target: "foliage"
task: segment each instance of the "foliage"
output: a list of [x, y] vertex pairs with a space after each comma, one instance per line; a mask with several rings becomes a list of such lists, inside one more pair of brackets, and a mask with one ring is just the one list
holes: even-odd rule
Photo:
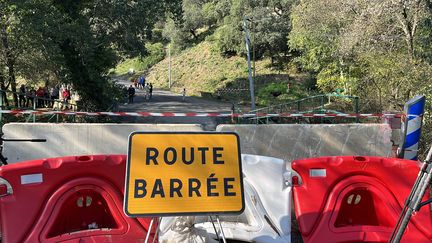
[[[316, 73], [318, 87], [321, 91], [330, 92], [338, 88], [344, 89], [346, 93], [359, 96], [363, 102], [361, 109], [368, 112], [401, 111], [405, 102], [416, 95], [430, 93], [430, 89], [432, 69], [432, 47], [430, 43], [432, 35], [431, 29], [432, 23], [432, 5], [427, 0], [399, 1], [385, 0], [381, 1], [365, 0], [344, 1], [330, 0], [316, 0], [314, 1], [302, 1], [294, 8], [291, 16], [292, 20], [292, 30], [289, 35], [289, 45], [301, 54], [297, 59], [303, 69]], [[428, 111], [425, 117], [425, 129], [430, 128], [431, 118]]]
[[[8, 66], [10, 83], [13, 90], [15, 89], [15, 76], [19, 75], [28, 79], [50, 79], [72, 84], [79, 93], [84, 103], [92, 104], [92, 107], [102, 109], [109, 106], [111, 98], [106, 88], [110, 86], [107, 72], [120, 60], [120, 56], [132, 57], [137, 56], [146, 56], [148, 52], [155, 51], [146, 49], [146, 42], [152, 39], [152, 29], [156, 22], [168, 11], [174, 19], [178, 14], [179, 1], [172, 0], [160, 1], [130, 1], [83, 0], [73, 1], [45, 0], [32, 0], [26, 1], [12, 0], [0, 2], [0, 7], [4, 21], [0, 23], [0, 38], [2, 38], [0, 49], [4, 62], [0, 63], [0, 67]], [[9, 84], [1, 81], [5, 79], [0, 78], [0, 85], [4, 88]], [[149, 65], [157, 61], [149, 60]], [[156, 59], [161, 59], [160, 54]]]
[[159, 62], [164, 59], [165, 55], [165, 51], [164, 47], [162, 43], [147, 43], [146, 48], [148, 52], [148, 55], [144, 57], [138, 57], [131, 59], [126, 59], [117, 65], [115, 72], [116, 75], [124, 75], [128, 73], [130, 68], [134, 70], [134, 71], [139, 73], [148, 71], [148, 69], [155, 65]]
[[244, 24], [248, 28], [256, 57], [258, 58], [266, 56], [277, 59], [281, 55], [286, 55], [290, 52], [287, 43], [287, 37], [291, 27], [289, 15], [291, 10], [291, 6], [297, 1], [278, 0], [270, 1], [257, 1], [235, 0], [231, 4], [230, 14], [224, 18], [224, 24], [218, 31], [217, 41], [219, 48], [222, 53], [228, 53], [245, 54], [244, 35]]
[[[241, 89], [241, 91], [233, 93], [227, 93], [222, 96], [231, 101], [243, 99], [250, 101], [248, 89], [249, 85], [247, 63], [244, 58], [236, 56], [228, 57], [222, 55], [218, 52], [212, 51], [216, 44], [214, 41], [204, 41], [197, 45], [171, 57], [172, 69], [172, 85], [171, 90], [175, 92], [181, 92], [184, 86], [190, 95], [199, 95], [204, 92], [216, 94], [218, 89]], [[306, 92], [301, 92], [301, 84], [303, 77], [296, 77], [290, 78], [288, 74], [284, 71], [274, 70], [268, 67], [271, 64], [269, 59], [256, 61], [256, 68], [257, 70], [255, 82], [257, 95], [259, 93], [259, 89], [271, 83], [285, 83], [285, 90], [287, 81], [296, 83], [293, 87], [292, 92], [289, 93], [289, 97], [285, 96], [288, 99], [297, 97], [297, 86], [299, 90], [298, 94], [302, 96], [306, 95]], [[156, 88], [168, 88], [168, 65], [169, 61], [166, 57], [165, 59], [151, 68], [147, 77], [148, 81], [154, 83]]]
[[216, 42], [216, 48], [222, 53], [226, 55], [245, 55], [245, 37], [243, 24], [245, 20], [252, 39], [254, 53], [258, 59], [266, 56], [272, 58], [272, 63], [283, 59], [288, 55], [290, 51], [287, 44], [287, 37], [291, 27], [289, 15], [291, 10], [291, 6], [297, 1], [293, 0], [273, 0], [269, 1], [229, 0], [218, 1], [216, 0], [183, 0], [183, 18], [179, 23], [168, 18], [165, 25], [164, 32], [165, 38], [171, 42], [176, 53], [190, 46], [190, 44], [200, 40], [200, 36], [212, 35], [212, 29], [216, 29], [216, 34], [213, 36]]
[[185, 49], [188, 44], [188, 37], [186, 33], [187, 32], [182, 31], [175, 22], [175, 21], [169, 18], [168, 18], [165, 24], [164, 28], [162, 32], [162, 36], [170, 42], [170, 47], [174, 53], [177, 53], [184, 49]]
[[287, 93], [287, 84], [283, 82], [273, 82], [258, 90], [257, 102], [262, 105], [269, 105], [271, 101], [278, 97], [279, 96]]
[[342, 3], [336, 0], [320, 1], [303, 1], [295, 7], [291, 16], [293, 28], [289, 36], [289, 45], [302, 53], [298, 60], [303, 68], [317, 73], [317, 87], [324, 92], [331, 92], [338, 88], [343, 89], [349, 94], [360, 96], [365, 103], [363, 109], [374, 111], [391, 110], [400, 110], [404, 102], [410, 97], [415, 94], [417, 89], [425, 85], [425, 80], [430, 80], [431, 67], [426, 59], [420, 58], [419, 50], [428, 51], [431, 47], [425, 45], [425, 41], [428, 37], [426, 29], [429, 17], [423, 1], [403, 1], [403, 5], [389, 0], [377, 2], [372, 0], [364, 1], [359, 0]]

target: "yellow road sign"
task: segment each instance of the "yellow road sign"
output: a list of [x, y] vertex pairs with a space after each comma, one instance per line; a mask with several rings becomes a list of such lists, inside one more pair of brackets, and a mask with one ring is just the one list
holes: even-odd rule
[[149, 216], [210, 214], [233, 213], [241, 213], [244, 209], [243, 186], [239, 140], [238, 135], [234, 133], [206, 133], [184, 132], [173, 133], [165, 132], [135, 132], [130, 135], [125, 187], [124, 211], [129, 216]]

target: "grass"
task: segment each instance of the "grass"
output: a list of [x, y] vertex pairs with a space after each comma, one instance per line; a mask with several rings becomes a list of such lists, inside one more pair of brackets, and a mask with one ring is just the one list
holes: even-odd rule
[[145, 70], [140, 70], [142, 65], [138, 57], [131, 59], [126, 59], [117, 66], [116, 69], [111, 72], [112, 73], [118, 75], [124, 75], [128, 73], [129, 69], [132, 69], [136, 71], [134, 72], [141, 72]]
[[[243, 102], [248, 103], [250, 99], [249, 92], [248, 68], [246, 59], [238, 56], [225, 57], [217, 51], [213, 42], [208, 40], [202, 42], [171, 57], [171, 73], [172, 81], [171, 90], [175, 92], [180, 93], [185, 87], [189, 95], [202, 96], [216, 96], [219, 89], [243, 89], [244, 91], [229, 93], [219, 93], [221, 98], [230, 101], [237, 103]], [[285, 102], [289, 100], [294, 100], [306, 97], [310, 94], [305, 87], [306, 76], [302, 74], [297, 73], [291, 69], [283, 70], [276, 70], [272, 68], [269, 59], [256, 61], [256, 68], [254, 81], [257, 104], [262, 106]], [[164, 89], [168, 89], [169, 83], [168, 73], [169, 59], [166, 57], [151, 67], [148, 71], [146, 80], [154, 84], [155, 88]], [[116, 74], [126, 74], [130, 68], [134, 69], [138, 75], [146, 71], [142, 69], [142, 64], [138, 58], [125, 60], [115, 70]], [[275, 97], [272, 93], [272, 87], [277, 87], [281, 91], [279, 96]], [[290, 84], [289, 90], [285, 87]]]
[[164, 47], [162, 43], [149, 43], [145, 45], [148, 52], [148, 55], [142, 58], [137, 57], [130, 59], [126, 59], [119, 64], [115, 69], [110, 72], [113, 75], [122, 76], [127, 75], [130, 69], [134, 70], [134, 72], [140, 74], [145, 72], [152, 66], [163, 60], [165, 56], [165, 52]]

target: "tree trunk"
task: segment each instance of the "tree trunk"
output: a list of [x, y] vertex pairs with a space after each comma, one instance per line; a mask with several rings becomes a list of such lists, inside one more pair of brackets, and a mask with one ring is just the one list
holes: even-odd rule
[[[8, 101], [6, 92], [1, 92], [0, 100], [1, 99], [3, 99], [3, 106], [9, 106], [9, 102]], [[1, 90], [5, 90], [7, 89], [5, 83], [5, 78], [1, 73], [0, 75], [0, 86]]]
[[405, 41], [407, 45], [407, 52], [412, 61], [415, 57], [414, 40], [417, 28], [419, 21], [419, 15], [421, 11], [422, 7], [422, 0], [416, 0], [412, 2], [406, 2], [406, 0], [398, 2], [401, 9], [401, 12], [397, 16], [402, 29], [405, 35]]
[[17, 108], [18, 106], [18, 97], [16, 93], [16, 79], [14, 69], [15, 60], [12, 52], [9, 45], [8, 36], [6, 30], [7, 26], [3, 25], [2, 24], [1, 33], [1, 39], [5, 53], [6, 65], [9, 69], [8, 75], [9, 77], [9, 84], [11, 85], [11, 89], [14, 93], [13, 94], [13, 98], [14, 104]]
[[17, 90], [16, 87], [17, 87], [15, 74], [14, 69], [14, 62], [9, 63], [8, 61], [9, 73], [9, 82], [11, 85], [11, 89], [13, 93], [13, 98], [14, 106], [18, 107], [19, 106], [17, 92], [16, 94]]
[[407, 29], [405, 32], [405, 39], [407, 46], [407, 50], [408, 54], [412, 61], [414, 58], [414, 36], [412, 35], [412, 31], [408, 24]]

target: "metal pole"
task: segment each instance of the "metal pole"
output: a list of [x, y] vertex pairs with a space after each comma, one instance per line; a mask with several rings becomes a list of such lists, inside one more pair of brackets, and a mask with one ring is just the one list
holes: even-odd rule
[[[354, 97], [355, 107], [355, 112], [358, 116], [359, 112], [359, 97]], [[359, 123], [359, 118], [360, 117], [356, 116], [356, 123]]]
[[155, 218], [152, 218], [150, 222], [150, 223], [147, 233], [145, 240], [145, 243], [148, 243], [149, 238], [153, 224]]
[[[255, 42], [256, 44], [255, 39], [255, 24], [253, 20], [253, 17], [251, 20], [252, 26], [252, 30], [253, 38], [252, 36], [253, 40], [252, 39], [253, 43], [253, 53], [252, 51], [253, 55], [253, 78], [255, 79], [256, 74], [255, 61], [256, 57], [255, 52], [255, 45], [256, 47]], [[252, 13], [254, 17], [254, 12], [252, 9]]]
[[[0, 110], [4, 109], [3, 108], [3, 98], [4, 98], [6, 93], [3, 93], [4, 91], [1, 92], [0, 103]], [[0, 123], [4, 122], [2, 120], [2, 113], [0, 113]]]
[[210, 220], [212, 224], [215, 231], [215, 232], [218, 242], [220, 242], [220, 239], [219, 234], [214, 223], [214, 221], [211, 215], [210, 217], [209, 215], [210, 219]]
[[155, 243], [156, 241], [156, 237], [157, 239], [160, 228], [161, 217], [158, 217], [158, 221], [156, 227], [156, 231], [154, 235], [152, 243]]
[[216, 215], [216, 218], [220, 228], [222, 235], [222, 237], [223, 243], [226, 243], [226, 240], [222, 226], [220, 222], [219, 217], [220, 216]]
[[411, 191], [396, 225], [393, 231], [389, 242], [394, 243], [399, 243], [403, 235], [413, 213], [414, 212], [419, 211], [422, 206], [421, 201], [426, 190], [429, 186], [432, 176], [432, 165], [431, 161], [432, 153], [432, 146], [429, 151], [426, 159], [423, 164], [418, 176]]
[[172, 73], [171, 58], [171, 44], [168, 44], [168, 50], [169, 66], [169, 78], [168, 76], [169, 80], [169, 89], [171, 89], [172, 79]]
[[251, 109], [253, 112], [256, 108], [255, 103], [254, 88], [254, 84], [252, 74], [251, 60], [250, 51], [250, 37], [247, 25], [247, 18], [245, 17], [243, 21], [243, 28], [245, 32], [245, 39], [247, 56], [248, 64], [248, 71], [249, 81], [251, 100]]
[[324, 108], [324, 96], [321, 96], [320, 101], [320, 106], [323, 111]]
[[[321, 101], [320, 99], [321, 107], [321, 111], [322, 111], [326, 110], [323, 108], [325, 107], [324, 100], [325, 99], [324, 96], [321, 96]], [[324, 119], [322, 116], [320, 119], [321, 124], [322, 122], [323, 124]]]
[[[36, 110], [36, 106], [37, 108], [36, 103], [38, 102], [38, 98], [37, 97], [33, 97], [33, 110]], [[33, 123], [35, 123], [36, 114], [31, 115], [33, 116]]]

